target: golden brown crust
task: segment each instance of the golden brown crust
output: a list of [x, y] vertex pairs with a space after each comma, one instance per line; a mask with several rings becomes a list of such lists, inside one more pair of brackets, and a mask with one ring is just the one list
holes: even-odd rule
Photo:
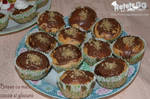
[[102, 38], [106, 40], [111, 40], [116, 38], [121, 34], [122, 30], [121, 31], [121, 26], [117, 21], [116, 19], [110, 18], [105, 18], [101, 20], [96, 23], [93, 30], [95, 31], [93, 31], [97, 39], [98, 38]]

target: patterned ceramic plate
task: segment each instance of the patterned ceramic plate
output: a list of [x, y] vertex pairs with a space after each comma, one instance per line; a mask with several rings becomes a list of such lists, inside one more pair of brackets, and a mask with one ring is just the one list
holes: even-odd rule
[[[62, 94], [56, 84], [56, 80], [58, 76], [56, 75], [58, 75], [53, 68], [52, 70], [51, 68], [51, 70], [47, 76], [41, 80], [37, 81], [25, 80], [25, 83], [29, 86], [36, 91], [41, 93], [49, 97], [52, 97], [60, 99], [66, 99]], [[125, 84], [119, 88], [111, 89], [102, 88], [102, 87], [97, 84], [96, 85], [94, 88], [92, 93], [87, 97], [84, 99], [97, 99], [107, 97], [115, 94], [121, 91], [125, 88], [133, 81], [137, 74], [139, 70], [140, 65], [140, 61], [139, 63], [132, 65], [129, 66], [128, 78]], [[21, 53], [27, 50], [27, 49], [25, 45], [25, 36], [21, 41], [18, 47], [16, 52], [16, 56], [17, 56]], [[92, 71], [92, 68], [88, 66], [84, 61], [83, 64], [82, 64], [80, 69]], [[39, 31], [38, 28], [38, 26], [35, 26], [35, 27], [31, 29], [28, 33], [36, 32]], [[124, 36], [128, 34], [127, 33], [123, 31], [122, 35], [120, 36]], [[65, 18], [65, 22], [67, 19], [68, 18]]]
[[[31, 21], [27, 23], [23, 24], [19, 24], [12, 20], [9, 20], [9, 22], [7, 28], [6, 28], [1, 31], [0, 30], [0, 35], [3, 35], [15, 32], [22, 30], [31, 26], [36, 23], [37, 17], [35, 18]], [[43, 7], [39, 9], [38, 8], [38, 12], [40, 12], [50, 9], [51, 1], [52, 0], [48, 0], [50, 1], [46, 4], [47, 5]]]

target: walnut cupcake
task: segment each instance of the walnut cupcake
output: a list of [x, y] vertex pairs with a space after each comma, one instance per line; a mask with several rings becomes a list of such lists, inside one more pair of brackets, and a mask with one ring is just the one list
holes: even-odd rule
[[9, 21], [8, 16], [10, 15], [6, 14], [9, 12], [0, 11], [0, 31], [7, 27]]
[[144, 54], [145, 48], [145, 41], [141, 38], [137, 36], [132, 36], [131, 35], [127, 36], [121, 37], [114, 42], [112, 46], [113, 51], [114, 55], [118, 57], [122, 57], [124, 59], [128, 62], [130, 63], [128, 64], [134, 64], [140, 61], [142, 58]]
[[58, 86], [60, 89], [63, 95], [68, 98], [74, 99], [78, 99], [87, 97], [92, 91], [95, 85], [95, 78], [93, 73], [88, 71], [80, 70], [76, 70], [77, 69], [73, 70], [69, 70], [63, 73], [60, 77], [57, 84], [58, 84]]
[[26, 36], [26, 43], [25, 43], [28, 49], [31, 50], [36, 50], [41, 51], [47, 53], [48, 53], [52, 50], [57, 46], [57, 42], [55, 38], [48, 34], [44, 32], [34, 32], [36, 33], [31, 33], [31, 34]]
[[52, 60], [52, 64], [55, 70], [58, 72], [64, 71], [69, 69], [78, 68], [80, 65], [82, 61], [82, 54], [79, 48], [71, 44], [66, 44], [62, 45], [53, 50], [50, 55]]
[[89, 41], [85, 42], [82, 47], [82, 51], [84, 59], [85, 62], [91, 66], [92, 66], [97, 62], [104, 58], [109, 57], [107, 56], [111, 56], [112, 52], [110, 46], [110, 44], [106, 42], [101, 40], [97, 40], [93, 38], [89, 39]]
[[78, 29], [73, 27], [68, 27], [70, 28], [65, 28], [60, 31], [57, 36], [58, 40], [60, 44], [72, 44], [78, 46], [79, 46], [83, 43], [86, 38], [86, 33]]
[[28, 51], [21, 53], [16, 59], [16, 69], [18, 72], [21, 78], [28, 80], [39, 80], [41, 79], [48, 74], [48, 72], [51, 66], [50, 65], [49, 59], [43, 54], [39, 52], [35, 51]]
[[35, 2], [27, 2], [23, 0], [17, 0], [15, 3], [14, 8], [15, 6], [14, 12], [13, 10], [10, 14], [10, 17], [16, 22], [22, 24], [22, 23], [26, 23], [31, 21], [36, 17], [37, 13], [37, 6]]
[[112, 41], [119, 37], [121, 35], [122, 31], [121, 25], [120, 24], [116, 19], [112, 18], [104, 18], [102, 19], [95, 23], [97, 24], [94, 25], [93, 32], [96, 38], [104, 39], [108, 41]]
[[97, 16], [95, 11], [89, 7], [85, 6], [86, 7], [79, 7], [74, 10], [71, 14], [70, 19], [69, 17], [69, 22], [72, 27], [78, 28], [86, 31], [90, 30], [93, 24], [95, 23]]
[[63, 15], [58, 12], [54, 11], [46, 11], [44, 12], [40, 14], [39, 14], [37, 22], [38, 25], [40, 30], [44, 31], [53, 35], [56, 35], [57, 32], [63, 28], [64, 28], [65, 24], [64, 20], [63, 19]]
[[120, 87], [126, 82], [128, 73], [128, 66], [127, 62], [126, 62], [123, 60], [119, 58], [115, 58], [109, 57], [101, 61], [96, 64], [95, 63], [95, 68], [94, 72], [98, 83], [99, 85], [105, 88], [107, 88], [111, 89]]

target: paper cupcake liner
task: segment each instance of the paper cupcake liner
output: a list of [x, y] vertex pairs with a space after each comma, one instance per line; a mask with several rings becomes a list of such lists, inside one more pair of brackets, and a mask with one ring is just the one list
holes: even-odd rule
[[141, 58], [143, 58], [146, 46], [146, 43], [144, 39], [139, 36], [135, 36], [138, 37], [143, 41], [144, 45], [144, 49], [143, 49], [138, 53], [131, 57], [127, 59], [122, 57], [123, 56], [120, 56], [114, 53], [113, 48], [113, 44], [114, 46], [115, 41], [112, 43], [111, 48], [113, 53], [116, 57], [125, 59], [129, 64], [135, 64], [141, 60], [143, 59]]
[[70, 66], [66, 68], [65, 67], [53, 64], [52, 65], [52, 66], [56, 72], [59, 72], [57, 73], [71, 69], [76, 69], [74, 68], [78, 69], [83, 61], [83, 59], [81, 60], [77, 63]]
[[37, 0], [37, 8], [40, 8], [44, 6], [48, 3], [48, 0]]
[[[92, 27], [91, 32], [92, 30], [92, 35], [97, 39], [105, 40], [106, 41], [110, 43], [111, 43], [120, 37], [123, 32], [123, 29], [121, 24], [119, 23], [121, 22], [117, 22], [121, 25], [121, 30], [120, 34], [116, 37], [110, 40], [107, 40], [103, 38], [98, 38], [95, 36], [94, 29], [95, 25], [102, 19], [97, 19], [97, 20]], [[118, 20], [117, 19], [117, 21], [118, 21]]]
[[7, 27], [8, 23], [8, 19], [6, 22], [2, 23], [0, 23], [0, 30], [1, 30]]
[[[34, 50], [42, 52], [44, 51], [42, 51], [38, 49], [33, 48], [28, 44], [28, 40], [27, 42], [29, 36], [36, 33], [37, 32], [30, 32], [32, 33], [28, 33], [25, 37], [25, 44], [28, 50]], [[57, 40], [55, 46], [53, 49], [49, 50], [46, 52], [43, 53], [49, 54], [47, 53], [52, 53], [50, 52], [58, 46]], [[50, 35], [50, 36], [54, 37], [51, 35]]]
[[[89, 65], [92, 66], [95, 64], [99, 61], [103, 60], [105, 58], [110, 56], [112, 56], [112, 49], [111, 52], [109, 56], [103, 57], [101, 59], [97, 59], [97, 57], [91, 57], [84, 53], [84, 50], [83, 48], [85, 43], [87, 43], [88, 41], [85, 42], [82, 44], [82, 46], [81, 46], [81, 51], [82, 51], [83, 57], [85, 62]], [[106, 40], [103, 40], [103, 39], [96, 39], [96, 40], [100, 40], [106, 42]], [[92, 37], [91, 37], [92, 38]], [[111, 46], [110, 47], [111, 47]], [[111, 49], [111, 48], [110, 49]]]
[[27, 11], [20, 14], [14, 15], [13, 16], [13, 12], [10, 13], [10, 17], [15, 21], [19, 23], [25, 23], [30, 21], [35, 17], [37, 16], [35, 15], [39, 14], [35, 11], [37, 11], [36, 7], [37, 7], [35, 3], [34, 5], [32, 1], [31, 4], [32, 6], [33, 4], [33, 7]]
[[[116, 76], [109, 77], [105, 77], [98, 75], [95, 74], [97, 81], [99, 85], [105, 88], [114, 89], [112, 88], [117, 88], [123, 85], [126, 81], [128, 74], [128, 72], [129, 64], [124, 60], [126, 62], [126, 66], [125, 69], [120, 75]], [[103, 61], [103, 60], [99, 62], [94, 65], [95, 68], [96, 66], [97, 65]]]
[[5, 29], [3, 28], [7, 27], [9, 19], [8, 18], [9, 14], [8, 16], [9, 12], [4, 10], [5, 11], [1, 10], [0, 13], [4, 13], [2, 14], [6, 15], [2, 18], [0, 18], [0, 30]]
[[63, 83], [59, 78], [57, 84], [63, 95], [67, 97], [68, 98], [76, 98], [74, 99], [79, 98], [83, 98], [88, 96], [92, 91], [94, 87], [96, 82], [95, 83], [96, 78], [94, 76], [94, 79], [89, 82], [85, 84], [67, 84]]
[[[15, 59], [15, 67], [18, 72], [19, 76], [24, 79], [27, 80], [39, 80], [46, 76], [48, 73], [51, 67], [51, 65], [46, 68], [39, 70], [34, 70], [24, 69], [20, 67], [16, 64], [16, 62], [18, 55]], [[48, 56], [49, 55], [43, 54], [45, 53], [39, 52], [44, 55], [48, 58], [50, 64], [51, 64], [50, 59]]]

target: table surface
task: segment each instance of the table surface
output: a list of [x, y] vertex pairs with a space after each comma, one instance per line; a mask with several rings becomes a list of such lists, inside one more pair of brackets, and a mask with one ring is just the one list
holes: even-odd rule
[[[150, 52], [150, 33], [149, 35], [150, 29], [150, 24], [149, 26], [150, 20], [150, 8], [149, 10], [150, 5], [150, 1], [146, 0], [144, 0], [147, 4], [148, 8], [147, 9], [143, 11], [127, 12], [119, 12], [119, 14], [118, 14], [113, 10], [113, 6], [110, 4], [115, 0], [52, 0], [51, 6], [51, 10], [53, 10], [57, 11], [61, 13], [65, 16], [69, 16], [70, 14], [74, 9], [75, 8], [79, 6], [88, 6], [94, 9], [96, 12], [99, 18], [110, 17], [116, 18], [122, 25], [123, 29], [129, 34], [134, 35], [139, 35], [145, 39], [147, 43], [147, 46], [145, 54], [143, 59], [141, 63], [141, 67], [139, 72], [136, 78], [130, 86], [123, 91], [118, 94], [113, 96], [114, 97], [109, 97], [109, 99], [143, 99], [149, 99], [150, 90], [150, 77], [149, 79], [150, 74], [149, 69], [150, 61], [149, 57], [150, 55], [149, 50]], [[21, 39], [23, 38], [27, 31], [29, 31], [32, 27], [29, 28], [15, 33], [13, 33], [8, 35], [0, 36], [0, 99], [47, 99], [47, 98], [40, 95], [35, 92], [26, 86], [22, 80], [20, 79], [15, 70], [14, 65], [15, 52], [18, 45]], [[138, 1], [136, 0], [116, 0], [118, 4], [133, 2], [134, 3]], [[18, 97], [14, 98], [16, 94], [17, 96]], [[10, 95], [14, 95], [14, 97], [12, 96], [8, 96]]]

